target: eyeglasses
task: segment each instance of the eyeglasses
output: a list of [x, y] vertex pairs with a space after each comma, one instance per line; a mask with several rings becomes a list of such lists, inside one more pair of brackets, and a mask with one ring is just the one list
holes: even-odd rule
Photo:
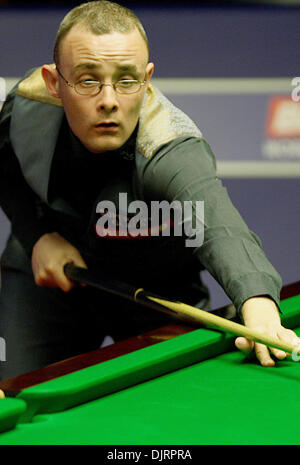
[[118, 94], [131, 94], [136, 93], [145, 85], [146, 81], [130, 80], [124, 79], [112, 84], [105, 84], [93, 79], [86, 79], [73, 84], [66, 80], [57, 67], [56, 68], [58, 73], [68, 86], [72, 87], [80, 95], [91, 96], [95, 96], [101, 92], [103, 86], [112, 86]]

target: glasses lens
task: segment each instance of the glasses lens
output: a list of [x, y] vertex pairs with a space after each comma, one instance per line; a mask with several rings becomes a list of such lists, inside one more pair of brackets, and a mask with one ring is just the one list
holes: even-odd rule
[[[75, 84], [75, 89], [78, 94], [83, 95], [90, 95], [90, 96], [98, 94], [103, 86], [97, 81], [83, 81]], [[139, 81], [133, 80], [123, 80], [118, 82], [113, 86], [117, 93], [124, 94], [129, 94], [138, 92], [140, 89], [142, 84], [144, 84]], [[109, 84], [102, 84], [107, 85]]]
[[119, 81], [115, 86], [117, 92], [119, 93], [126, 94], [138, 92], [141, 86], [141, 84], [139, 81], [131, 80], [122, 80], [124, 81]]
[[74, 86], [77, 93], [81, 95], [93, 95], [98, 93], [100, 89], [100, 85], [98, 82], [92, 81], [82, 81], [84, 82], [79, 82]]

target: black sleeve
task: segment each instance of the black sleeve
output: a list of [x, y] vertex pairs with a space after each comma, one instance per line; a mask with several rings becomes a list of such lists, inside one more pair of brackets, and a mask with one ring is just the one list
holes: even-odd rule
[[201, 263], [220, 284], [239, 311], [244, 301], [251, 297], [267, 295], [273, 299], [279, 307], [280, 291], [282, 283], [281, 278], [263, 252], [259, 238], [249, 230], [246, 224], [232, 203], [225, 188], [216, 173], [215, 157], [205, 139], [189, 138], [182, 138], [165, 145], [157, 153], [148, 163], [144, 173], [144, 185], [145, 193], [151, 198], [167, 199], [170, 203], [175, 200], [183, 201], [204, 201], [204, 239], [202, 244], [193, 251]]
[[12, 233], [16, 236], [23, 246], [29, 257], [31, 257], [32, 249], [37, 240], [45, 233], [53, 231], [50, 218], [51, 218], [49, 209], [32, 190], [24, 178], [18, 161], [9, 141], [9, 128], [10, 120], [13, 104], [14, 92], [8, 95], [0, 114], [0, 205], [11, 223], [11, 227]]

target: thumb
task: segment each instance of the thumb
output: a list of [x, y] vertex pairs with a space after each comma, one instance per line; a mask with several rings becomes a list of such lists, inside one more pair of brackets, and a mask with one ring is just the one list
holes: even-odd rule
[[254, 344], [253, 342], [243, 337], [238, 337], [235, 341], [235, 346], [244, 353], [247, 354], [248, 354], [253, 350]]

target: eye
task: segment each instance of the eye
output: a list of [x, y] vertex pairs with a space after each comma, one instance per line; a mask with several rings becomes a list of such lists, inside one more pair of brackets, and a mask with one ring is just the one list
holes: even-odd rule
[[92, 87], [97, 86], [99, 85], [99, 81], [90, 79], [82, 79], [84, 80], [80, 80], [77, 84], [78, 84], [82, 87]]
[[136, 85], [140, 81], [135, 80], [123, 79], [119, 81], [118, 82], [117, 84], [119, 88], [129, 88]]

